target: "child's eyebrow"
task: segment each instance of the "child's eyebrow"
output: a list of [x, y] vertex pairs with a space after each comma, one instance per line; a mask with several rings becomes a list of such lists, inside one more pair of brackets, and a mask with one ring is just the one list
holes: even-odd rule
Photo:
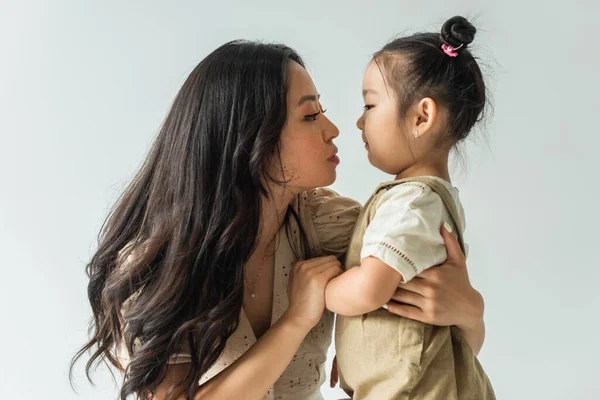
[[368, 93], [377, 94], [377, 93], [378, 92], [373, 89], [364, 89], [362, 92], [363, 97], [365, 97]]

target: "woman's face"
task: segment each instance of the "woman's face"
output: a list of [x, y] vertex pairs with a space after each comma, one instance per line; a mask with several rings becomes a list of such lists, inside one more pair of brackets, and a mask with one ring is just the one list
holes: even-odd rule
[[332, 142], [339, 134], [339, 130], [323, 113], [318, 93], [310, 76], [304, 68], [296, 62], [290, 61], [287, 74], [288, 85], [287, 90], [287, 119], [280, 138], [281, 162], [283, 169], [283, 177], [287, 182], [286, 187], [294, 193], [298, 193], [318, 187], [331, 185], [336, 179], [336, 168], [339, 163], [336, 146]]

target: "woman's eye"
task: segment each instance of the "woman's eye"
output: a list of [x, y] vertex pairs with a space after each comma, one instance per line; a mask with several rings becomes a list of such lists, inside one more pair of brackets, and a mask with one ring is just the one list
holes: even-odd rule
[[325, 109], [321, 108], [319, 112], [305, 116], [304, 119], [308, 121], [316, 121], [318, 115], [322, 113], [325, 114], [327, 111], [327, 109]]
[[317, 116], [322, 112], [318, 112], [313, 114], [307, 115], [303, 118], [308, 121], [316, 121]]
[[371, 105], [366, 105], [363, 107], [365, 111], [367, 111], [373, 108], [375, 106]]

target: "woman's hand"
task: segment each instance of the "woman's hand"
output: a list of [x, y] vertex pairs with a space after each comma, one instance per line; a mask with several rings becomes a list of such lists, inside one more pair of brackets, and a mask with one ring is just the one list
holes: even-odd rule
[[294, 322], [308, 331], [314, 327], [320, 320], [323, 314], [325, 307], [325, 289], [329, 281], [342, 273], [341, 264], [337, 258], [333, 256], [321, 257], [295, 263], [290, 274], [288, 289], [289, 306], [285, 314], [286, 318]]
[[398, 288], [387, 306], [390, 312], [411, 319], [438, 326], [445, 326], [454, 325], [463, 331], [467, 340], [477, 355], [483, 343], [484, 335], [483, 313], [484, 309], [484, 303], [481, 294], [471, 286], [468, 275], [465, 257], [455, 237], [442, 226], [442, 233], [448, 254], [446, 262], [440, 266], [428, 269], [407, 283], [402, 285]]

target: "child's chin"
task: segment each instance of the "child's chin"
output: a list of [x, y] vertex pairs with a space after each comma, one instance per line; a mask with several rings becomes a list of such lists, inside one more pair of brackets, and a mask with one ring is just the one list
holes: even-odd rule
[[380, 169], [378, 165], [377, 166], [377, 161], [375, 157], [374, 157], [370, 151], [368, 153], [368, 160], [370, 164], [376, 168]]

